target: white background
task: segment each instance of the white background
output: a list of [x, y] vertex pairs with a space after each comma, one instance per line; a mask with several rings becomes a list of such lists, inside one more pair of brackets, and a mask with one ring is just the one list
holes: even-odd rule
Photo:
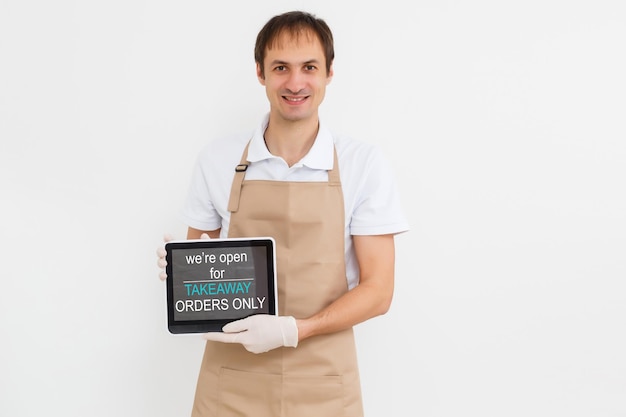
[[164, 284], [158, 280], [155, 252], [166, 232], [182, 238], [186, 231], [178, 216], [197, 152], [210, 138], [254, 128], [268, 108], [264, 92], [254, 76], [253, 46], [257, 31], [275, 13], [302, 8], [326, 18], [336, 37], [335, 76], [321, 110], [325, 122], [338, 132], [380, 144], [395, 165], [412, 231], [398, 237], [396, 297], [390, 313], [357, 327], [366, 416], [595, 417], [626, 416], [626, 5], [620, 0], [570, 1], [328, 1], [48, 1], [0, 0], [0, 252], [2, 271], [0, 296], [0, 416], [184, 416], [189, 414], [203, 345], [199, 337], [172, 337], [166, 329]]

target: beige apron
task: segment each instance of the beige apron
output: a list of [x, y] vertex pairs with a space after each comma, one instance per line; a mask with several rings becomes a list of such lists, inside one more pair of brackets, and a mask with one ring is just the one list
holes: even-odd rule
[[[207, 342], [198, 381], [192, 417], [359, 417], [363, 415], [360, 385], [353, 331], [349, 329], [333, 334], [312, 337], [300, 342], [297, 348], [278, 348], [262, 354], [249, 353], [239, 344]], [[231, 215], [228, 237], [272, 236], [276, 239], [279, 314], [303, 318], [309, 317], [331, 303], [347, 291], [344, 255], [344, 206], [336, 153], [328, 182], [245, 181], [244, 177], [247, 166], [247, 146], [234, 178], [229, 204]]]

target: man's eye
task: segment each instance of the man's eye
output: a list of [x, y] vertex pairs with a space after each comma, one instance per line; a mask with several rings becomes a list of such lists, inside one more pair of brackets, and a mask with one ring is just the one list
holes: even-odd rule
[[313, 71], [317, 68], [313, 65], [308, 65], [305, 67], [307, 71]]
[[274, 68], [276, 69], [274, 70], [279, 71], [283, 71], [287, 68], [285, 66], [281, 65]]

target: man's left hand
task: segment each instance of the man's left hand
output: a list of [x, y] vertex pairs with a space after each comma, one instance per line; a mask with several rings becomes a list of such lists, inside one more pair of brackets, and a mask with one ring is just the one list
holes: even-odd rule
[[265, 314], [257, 314], [246, 318], [229, 323], [222, 328], [223, 332], [212, 332], [204, 334], [203, 338], [207, 340], [228, 343], [240, 343], [249, 351], [253, 353], [262, 353], [280, 347], [296, 347], [298, 343], [298, 331], [295, 318], [291, 316], [276, 316]]

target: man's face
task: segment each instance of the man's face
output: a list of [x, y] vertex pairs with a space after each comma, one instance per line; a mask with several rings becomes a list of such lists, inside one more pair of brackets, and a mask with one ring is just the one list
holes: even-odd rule
[[265, 86], [267, 96], [270, 102], [270, 118], [286, 121], [299, 121], [318, 117], [318, 108], [325, 95], [325, 90], [332, 78], [332, 67], [327, 75], [325, 58], [322, 46], [318, 38], [311, 33], [301, 33], [299, 37], [294, 38], [287, 32], [281, 35], [271, 49], [267, 49], [264, 64], [264, 76], [262, 76], [260, 67], [257, 62], [257, 75], [261, 84]]

